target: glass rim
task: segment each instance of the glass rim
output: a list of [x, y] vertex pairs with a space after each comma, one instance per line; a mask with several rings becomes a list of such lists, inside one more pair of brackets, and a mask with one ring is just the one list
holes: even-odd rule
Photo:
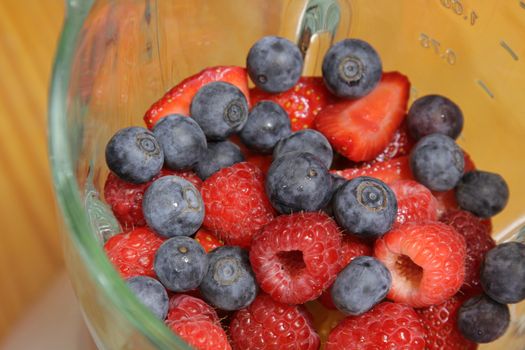
[[48, 99], [48, 138], [49, 160], [51, 168], [55, 195], [65, 227], [64, 234], [68, 234], [93, 280], [103, 292], [105, 298], [118, 309], [123, 316], [129, 320], [130, 324], [156, 347], [170, 349], [176, 348], [191, 350], [188, 344], [172, 332], [144, 306], [136, 299], [105, 255], [94, 235], [93, 230], [82, 202], [78, 183], [75, 177], [74, 164], [72, 163], [70, 150], [64, 147], [68, 142], [67, 137], [67, 100], [72, 60], [75, 50], [75, 42], [86, 17], [93, 5], [93, 0], [86, 1], [68, 0], [66, 4], [66, 13], [54, 60]]

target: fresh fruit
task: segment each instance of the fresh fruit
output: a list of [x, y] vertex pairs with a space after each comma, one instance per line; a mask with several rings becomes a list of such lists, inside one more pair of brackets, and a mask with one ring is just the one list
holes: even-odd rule
[[265, 92], [257, 88], [252, 89], [250, 92], [251, 101], [253, 105], [264, 100], [268, 100], [276, 102], [286, 111], [291, 122], [291, 128], [293, 132], [312, 127], [315, 118], [321, 109], [334, 100], [333, 97], [327, 89], [321, 77], [301, 77], [296, 85], [290, 90], [277, 94], [273, 94]]
[[339, 310], [348, 315], [360, 315], [368, 311], [375, 305], [382, 301], [386, 296], [390, 288], [392, 280], [389, 270], [378, 260], [372, 257], [362, 256], [354, 259], [339, 273], [331, 288], [332, 301]]
[[322, 72], [324, 81], [329, 90], [335, 95], [340, 97], [353, 99], [362, 97], [368, 94], [378, 83], [381, 78], [382, 72], [382, 65], [380, 57], [373, 47], [367, 42], [357, 39], [345, 39], [331, 46], [323, 59]]
[[252, 153], [249, 153], [246, 157], [246, 162], [247, 162], [255, 166], [260, 169], [265, 176], [266, 176], [269, 169], [273, 160], [271, 155], [264, 155]]
[[366, 96], [357, 100], [339, 102], [325, 107], [318, 115], [315, 120], [315, 128], [325, 135], [330, 142], [334, 149], [349, 159], [356, 162], [372, 160], [380, 154], [390, 142], [404, 119], [409, 93], [409, 83], [406, 77], [397, 72], [385, 73], [377, 87]]
[[145, 306], [159, 319], [164, 320], [166, 317], [168, 310], [168, 297], [167, 292], [163, 285], [155, 279], [147, 276], [134, 276], [126, 279], [126, 284], [141, 303]]
[[445, 135], [453, 139], [457, 139], [461, 132], [463, 127], [463, 116], [459, 107], [449, 99], [440, 95], [427, 95], [417, 99], [412, 105], [409, 110], [407, 120], [408, 129], [411, 135], [415, 140], [419, 140], [425, 136], [436, 133]]
[[339, 189], [335, 195], [333, 203], [333, 209], [336, 220], [342, 228], [362, 238], [376, 238], [390, 230], [396, 218], [397, 208], [397, 202], [394, 192], [383, 182], [375, 178], [362, 176], [353, 179], [346, 183]]
[[400, 225], [406, 222], [413, 222], [436, 221], [438, 218], [438, 201], [426, 187], [412, 180], [398, 180], [390, 183], [390, 188], [395, 194], [398, 207], [395, 222], [396, 225]]
[[105, 149], [105, 157], [108, 168], [123, 180], [134, 183], [144, 183], [150, 181], [153, 177], [157, 175], [163, 166], [164, 156], [162, 149], [152, 133], [143, 128], [137, 127], [129, 127], [120, 130], [112, 136]]
[[208, 257], [209, 263], [207, 272], [199, 287], [202, 296], [211, 304], [220, 309], [230, 311], [242, 309], [251, 304], [257, 295], [258, 289], [254, 274], [250, 265], [247, 251], [239, 247], [233, 246], [222, 246], [208, 253]]
[[248, 116], [248, 120], [239, 134], [242, 141], [247, 147], [258, 152], [268, 154], [272, 153], [274, 146], [283, 138], [287, 136], [291, 133], [291, 128], [290, 121], [286, 112], [283, 108], [276, 103], [271, 101], [263, 101], [258, 103], [253, 107]]
[[332, 172], [348, 180], [362, 176], [367, 176], [376, 178], [388, 184], [398, 180], [413, 179], [409, 166], [409, 158], [406, 156], [383, 162], [370, 164], [365, 164], [359, 167], [345, 169], [334, 171]]
[[457, 316], [458, 310], [465, 298], [459, 295], [457, 295], [440, 304], [430, 306], [426, 308], [416, 310], [421, 319], [423, 325], [426, 331], [426, 349], [431, 350], [477, 350], [477, 344], [470, 341], [462, 336], [457, 327]]
[[188, 320], [183, 320], [175, 322], [171, 322], [169, 325], [172, 331], [182, 338], [188, 345], [197, 350], [230, 350], [232, 349], [228, 341], [228, 338], [226, 333], [219, 324], [200, 319], [192, 319]]
[[488, 252], [485, 257], [481, 271], [481, 283], [486, 294], [496, 301], [506, 304], [512, 304], [517, 303], [525, 299], [525, 244], [518, 242], [508, 242], [499, 245]]
[[247, 76], [245, 68], [233, 66], [218, 66], [208, 68], [182, 81], [177, 85], [171, 89], [158, 101], [153, 104], [148, 110], [144, 116], [144, 120], [148, 128], [152, 129], [158, 120], [168, 115], [173, 114], [189, 115], [191, 102], [194, 96], [200, 88], [209, 83], [219, 81], [223, 81], [234, 85], [242, 91], [247, 101], [249, 101], [249, 94]]
[[508, 306], [497, 302], [484, 295], [480, 295], [467, 300], [461, 307], [458, 312], [457, 319], [457, 325], [459, 330], [464, 337], [476, 343], [486, 343], [494, 341], [503, 335], [507, 329], [510, 323], [510, 314]]
[[488, 218], [493, 216], [502, 211], [508, 202], [509, 190], [505, 180], [499, 174], [483, 171], [476, 170], [467, 173], [462, 177], [456, 188], [456, 198], [459, 205], [462, 209], [469, 211], [478, 216], [484, 218]]
[[432, 134], [421, 138], [411, 152], [410, 157], [410, 167], [416, 180], [431, 190], [436, 191], [447, 191], [455, 187], [462, 177], [464, 169], [464, 157], [462, 151], [452, 138], [441, 134]]
[[383, 151], [376, 156], [370, 163], [384, 162], [396, 158], [408, 155], [413, 147], [415, 143], [408, 133], [406, 123], [403, 123], [394, 133], [393, 137]]
[[253, 235], [274, 218], [274, 211], [265, 193], [264, 186], [264, 176], [258, 168], [251, 164], [243, 162], [220, 170], [205, 181], [201, 191], [205, 208], [204, 226], [227, 243], [247, 248], [250, 246]]
[[165, 166], [171, 169], [178, 170], [191, 169], [204, 156], [207, 147], [206, 138], [203, 132], [199, 126], [193, 119], [180, 115], [170, 115], [163, 118], [157, 123], [153, 129], [153, 134], [158, 141], [164, 153], [164, 162]]
[[404, 303], [414, 307], [425, 307], [443, 302], [457, 293], [464, 281], [465, 270], [466, 247], [464, 238], [451, 227], [440, 222], [429, 222], [427, 223], [407, 223], [390, 231], [375, 242], [374, 255], [387, 266], [392, 275], [392, 287], [387, 297], [395, 302]]
[[234, 85], [224, 82], [212, 82], [199, 89], [192, 100], [190, 108], [190, 115], [198, 124], [208, 139], [219, 141], [224, 140], [232, 134], [240, 131], [246, 122], [248, 115], [248, 102], [242, 91]]
[[104, 249], [110, 261], [123, 278], [126, 278], [141, 275], [155, 277], [155, 272], [153, 268], [154, 257], [157, 250], [165, 240], [154, 233], [154, 232], [147, 228], [139, 227], [127, 233], [120, 233], [110, 238], [104, 245]]
[[203, 228], [196, 232], [195, 239], [202, 246], [206, 253], [207, 253], [216, 248], [224, 245], [224, 242], [220, 240], [214, 235], [209, 231]]
[[216, 311], [209, 305], [200, 299], [186, 294], [174, 294], [169, 300], [169, 308], [166, 320], [166, 324], [170, 324], [172, 322], [191, 319], [201, 319], [218, 324], [219, 322], [219, 318]]
[[341, 243], [339, 231], [335, 222], [325, 214], [319, 213], [299, 213], [279, 216], [263, 228], [261, 232], [254, 236], [250, 253], [250, 260], [258, 282], [262, 290], [270, 295], [273, 299], [283, 303], [292, 304], [299, 304], [316, 298], [336, 279], [336, 274], [340, 271]]
[[154, 265], [154, 269], [159, 280], [168, 290], [175, 292], [185, 292], [195, 289], [199, 286], [207, 271], [208, 263], [208, 258], [202, 246], [194, 240], [188, 237], [182, 236], [176, 236], [167, 240], [160, 246], [155, 255]]
[[301, 76], [303, 65], [303, 60], [302, 55], [297, 45], [285, 38], [273, 36], [266, 36], [256, 42], [250, 49], [247, 57], [246, 64], [249, 76], [253, 82], [258, 88], [267, 92], [274, 93], [282, 92], [288, 90], [294, 86]]
[[461, 290], [470, 295], [478, 294], [482, 292], [480, 281], [480, 268], [483, 262], [485, 255], [488, 251], [497, 245], [490, 235], [490, 229], [483, 220], [466, 211], [456, 210], [445, 213], [439, 220], [452, 227], [465, 238], [466, 243], [465, 280]]
[[315, 350], [319, 349], [320, 342], [319, 337], [313, 327], [310, 314], [303, 306], [293, 306], [277, 302], [267, 295], [261, 293], [248, 308], [237, 311], [232, 320], [230, 326], [230, 331], [233, 345], [233, 349], [238, 350], [250, 349], [251, 350]]
[[194, 168], [199, 177], [203, 180], [205, 180], [220, 169], [232, 166], [234, 164], [244, 161], [244, 157], [239, 147], [234, 143], [227, 141], [220, 142], [209, 142], [207, 149], [203, 157]]
[[289, 153], [280, 157], [273, 162], [268, 171], [265, 188], [269, 199], [273, 207], [281, 213], [290, 213], [302, 211], [316, 211], [320, 210], [326, 206], [330, 200], [332, 193], [332, 179], [328, 170], [322, 162], [315, 156], [310, 153]]
[[202, 224], [204, 217], [204, 205], [200, 194], [193, 184], [182, 178], [175, 176], [166, 176], [154, 181], [145, 192], [143, 200], [143, 211], [145, 219], [148, 225], [158, 234], [165, 237], [180, 236], [189, 236], [196, 232]]
[[327, 350], [359, 350], [400, 349], [421, 350], [425, 349], [425, 331], [422, 325], [419, 317], [413, 309], [407, 305], [387, 302], [383, 302], [365, 314], [358, 316], [349, 316], [341, 321], [330, 333], [325, 348]]
[[274, 161], [287, 154], [291, 153], [304, 152], [311, 153], [324, 163], [327, 168], [330, 168], [333, 158], [333, 151], [327, 139], [322, 134], [314, 130], [309, 129], [297, 131], [282, 139], [275, 147], [273, 153]]

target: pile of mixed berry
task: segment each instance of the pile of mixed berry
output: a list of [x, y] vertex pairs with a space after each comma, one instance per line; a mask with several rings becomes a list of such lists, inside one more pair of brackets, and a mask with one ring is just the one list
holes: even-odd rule
[[[107, 144], [106, 159], [110, 171], [103, 193], [124, 231], [105, 242], [105, 252], [140, 301], [195, 349], [319, 349], [322, 342], [325, 349], [475, 349], [478, 343], [491, 342], [503, 335], [510, 323], [509, 305], [525, 299], [525, 244], [514, 242], [497, 245], [491, 237], [491, 218], [505, 207], [509, 195], [507, 185], [500, 175], [479, 170], [455, 141], [464, 127], [461, 109], [445, 96], [431, 95], [420, 97], [407, 109], [410, 85], [407, 77], [397, 72], [383, 72], [381, 61], [375, 50], [365, 41], [349, 39], [334, 44], [323, 58], [322, 77], [301, 77], [303, 58], [296, 44], [279, 37], [263, 37], [248, 51], [247, 67], [223, 66], [208, 68], [176, 85], [148, 110], [144, 117], [148, 128], [130, 127], [118, 131]], [[321, 303], [326, 313], [336, 309], [346, 315], [321, 342], [319, 334], [327, 331], [315, 326], [306, 304]], [[256, 87], [248, 88], [248, 76]]]

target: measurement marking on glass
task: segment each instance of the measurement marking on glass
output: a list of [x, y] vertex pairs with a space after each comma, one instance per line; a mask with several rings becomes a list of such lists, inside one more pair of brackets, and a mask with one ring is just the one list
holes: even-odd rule
[[492, 92], [485, 83], [481, 80], [477, 80], [478, 85], [480, 85], [483, 90], [492, 98], [494, 98], [494, 94]]
[[520, 1], [520, 5], [524, 10], [525, 8], [525, 1]]
[[518, 56], [512, 49], [505, 41], [501, 40], [500, 42], [500, 46], [503, 48], [511, 55], [514, 60], [519, 60], [519, 58]]

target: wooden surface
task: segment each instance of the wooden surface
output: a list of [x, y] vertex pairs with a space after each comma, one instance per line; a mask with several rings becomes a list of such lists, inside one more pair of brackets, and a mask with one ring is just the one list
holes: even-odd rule
[[0, 282], [0, 339], [4, 336], [10, 327], [39, 296], [62, 265], [59, 239], [47, 152], [46, 130], [47, 126], [47, 95], [54, 52], [60, 31], [64, 14], [64, 0], [0, 0], [0, 188]]

